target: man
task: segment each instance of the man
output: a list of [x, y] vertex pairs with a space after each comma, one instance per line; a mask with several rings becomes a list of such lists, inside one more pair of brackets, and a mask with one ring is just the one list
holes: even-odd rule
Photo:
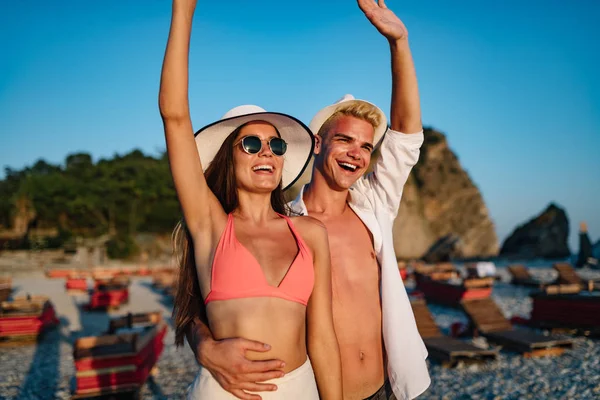
[[[327, 226], [331, 251], [331, 260], [334, 322], [342, 359], [344, 399], [412, 399], [425, 391], [430, 382], [425, 360], [427, 352], [418, 333], [408, 298], [397, 268], [392, 239], [392, 225], [398, 210], [404, 185], [412, 168], [417, 163], [423, 138], [417, 82], [405, 26], [382, 1], [358, 0], [359, 6], [369, 20], [389, 41], [392, 61], [392, 85], [391, 128], [382, 142], [380, 154], [373, 173], [363, 176], [368, 168], [372, 152], [386, 131], [387, 123], [384, 113], [372, 104], [347, 96], [339, 102], [322, 110], [313, 119], [309, 127], [316, 134], [315, 159], [311, 181], [291, 204], [293, 211], [317, 218]], [[250, 361], [245, 358], [245, 350], [264, 351], [269, 345], [238, 338], [215, 342], [206, 326], [198, 320], [187, 337], [200, 363], [211, 372], [223, 387], [241, 399], [259, 399], [258, 395], [246, 393], [277, 389], [267, 383], [257, 383], [281, 376], [281, 360]]]

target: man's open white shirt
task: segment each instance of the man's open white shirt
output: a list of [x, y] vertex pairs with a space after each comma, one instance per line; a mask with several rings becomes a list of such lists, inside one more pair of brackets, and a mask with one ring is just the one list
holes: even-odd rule
[[[411, 305], [398, 269], [394, 250], [392, 229], [394, 220], [397, 215], [404, 186], [413, 167], [417, 163], [424, 138], [423, 133], [406, 134], [388, 129], [380, 148], [380, 156], [374, 168], [373, 172], [359, 179], [350, 189], [349, 205], [371, 232], [378, 261], [381, 268], [381, 285], [382, 323], [384, 343], [388, 360], [387, 373], [394, 393], [399, 400], [413, 399], [425, 391], [431, 383], [426, 363], [427, 351], [418, 332]], [[292, 210], [298, 214], [309, 215], [303, 200], [304, 186], [296, 199], [289, 204]]]

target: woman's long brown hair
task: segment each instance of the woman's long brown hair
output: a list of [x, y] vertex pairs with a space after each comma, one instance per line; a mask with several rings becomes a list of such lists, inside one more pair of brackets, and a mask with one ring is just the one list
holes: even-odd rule
[[[177, 225], [173, 233], [174, 250], [178, 266], [178, 280], [176, 290], [173, 313], [173, 318], [175, 326], [175, 344], [182, 347], [186, 333], [196, 317], [208, 324], [204, 303], [198, 280], [192, 238], [183, 218]], [[217, 198], [227, 214], [233, 212], [238, 206], [238, 200], [237, 185], [234, 168], [233, 146], [243, 125], [229, 135], [206, 170], [205, 175], [208, 186]], [[271, 205], [277, 213], [289, 215], [284, 196], [281, 183], [271, 194]]]

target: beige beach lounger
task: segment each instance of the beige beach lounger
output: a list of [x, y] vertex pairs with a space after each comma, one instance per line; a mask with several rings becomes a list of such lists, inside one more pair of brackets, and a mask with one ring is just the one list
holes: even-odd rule
[[497, 350], [488, 350], [482, 349], [465, 342], [443, 335], [436, 324], [424, 299], [411, 300], [412, 309], [416, 319], [417, 326], [427, 348], [430, 357], [438, 361], [444, 366], [452, 368], [460, 364], [466, 364], [483, 363], [490, 360], [495, 360], [497, 356]]
[[572, 339], [556, 335], [546, 336], [527, 329], [515, 329], [510, 322], [504, 315], [492, 298], [461, 301], [461, 304], [477, 333], [483, 335], [489, 340], [503, 346], [505, 348], [522, 354], [526, 357], [533, 357], [551, 355], [560, 355], [567, 349], [572, 347], [573, 343]]

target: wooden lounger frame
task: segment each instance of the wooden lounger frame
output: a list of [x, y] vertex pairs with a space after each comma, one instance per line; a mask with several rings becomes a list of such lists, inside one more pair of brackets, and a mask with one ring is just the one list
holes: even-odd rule
[[111, 319], [109, 325], [109, 329], [108, 333], [113, 334], [119, 329], [127, 327], [132, 327], [133, 325], [148, 324], [159, 324], [163, 320], [160, 312], [156, 311], [156, 312], [133, 314], [129, 313], [128, 315], [116, 318]]
[[512, 284], [539, 288], [543, 286], [543, 282], [540, 281], [532, 276], [524, 265], [520, 264], [514, 264], [508, 266], [508, 270], [511, 275], [511, 282]]
[[444, 336], [435, 322], [427, 306], [425, 300], [419, 299], [411, 300], [411, 304], [416, 321], [418, 329], [428, 350], [430, 357], [438, 361], [445, 367], [453, 368], [461, 364], [466, 364], [483, 363], [487, 361], [496, 359], [498, 351], [481, 349], [470, 344], [451, 337]]
[[486, 277], [482, 278], [467, 278], [463, 280], [463, 283], [464, 287], [471, 289], [472, 288], [479, 288], [490, 287], [494, 285], [495, 279], [492, 277]]
[[570, 339], [557, 336], [545, 336], [537, 333], [531, 330], [514, 329], [511, 323], [504, 315], [492, 298], [482, 299], [466, 300], [461, 302], [462, 308], [470, 319], [475, 335], [480, 334], [497, 343], [509, 349], [520, 353], [527, 357], [534, 357], [550, 355], [560, 355], [567, 349], [572, 347], [573, 341]]
[[130, 395], [126, 397], [135, 399], [139, 398], [141, 386], [134, 384], [127, 384], [125, 385], [119, 385], [115, 386], [105, 387], [99, 390], [95, 389], [80, 390], [79, 393], [71, 395], [71, 399], [75, 400], [82, 399], [87, 399], [92, 397], [111, 396], [111, 398], [119, 396], [123, 396]]
[[554, 263], [553, 268], [559, 273], [558, 280], [558, 284], [576, 284], [581, 285], [582, 289], [591, 291], [596, 290], [600, 290], [600, 282], [592, 280], [585, 280], [580, 277], [572, 266], [568, 263]]
[[[85, 337], [77, 339], [74, 346], [74, 358], [79, 359], [91, 357], [97, 359], [112, 357], [116, 355], [134, 355], [147, 345], [165, 325], [161, 316], [154, 327], [142, 333], [124, 333], [112, 334], [95, 337]], [[108, 349], [109, 345], [113, 348]], [[103, 351], [102, 347], [107, 349]]]
[[13, 299], [13, 301], [3, 301], [0, 305], [0, 316], [20, 317], [21, 316], [33, 316], [41, 314], [45, 308], [50, 305], [48, 297], [42, 296], [38, 296], [24, 297], [20, 296]]
[[414, 265], [414, 271], [420, 274], [426, 275], [430, 275], [433, 273], [457, 273], [456, 267], [451, 263], [426, 264], [419, 263]]

